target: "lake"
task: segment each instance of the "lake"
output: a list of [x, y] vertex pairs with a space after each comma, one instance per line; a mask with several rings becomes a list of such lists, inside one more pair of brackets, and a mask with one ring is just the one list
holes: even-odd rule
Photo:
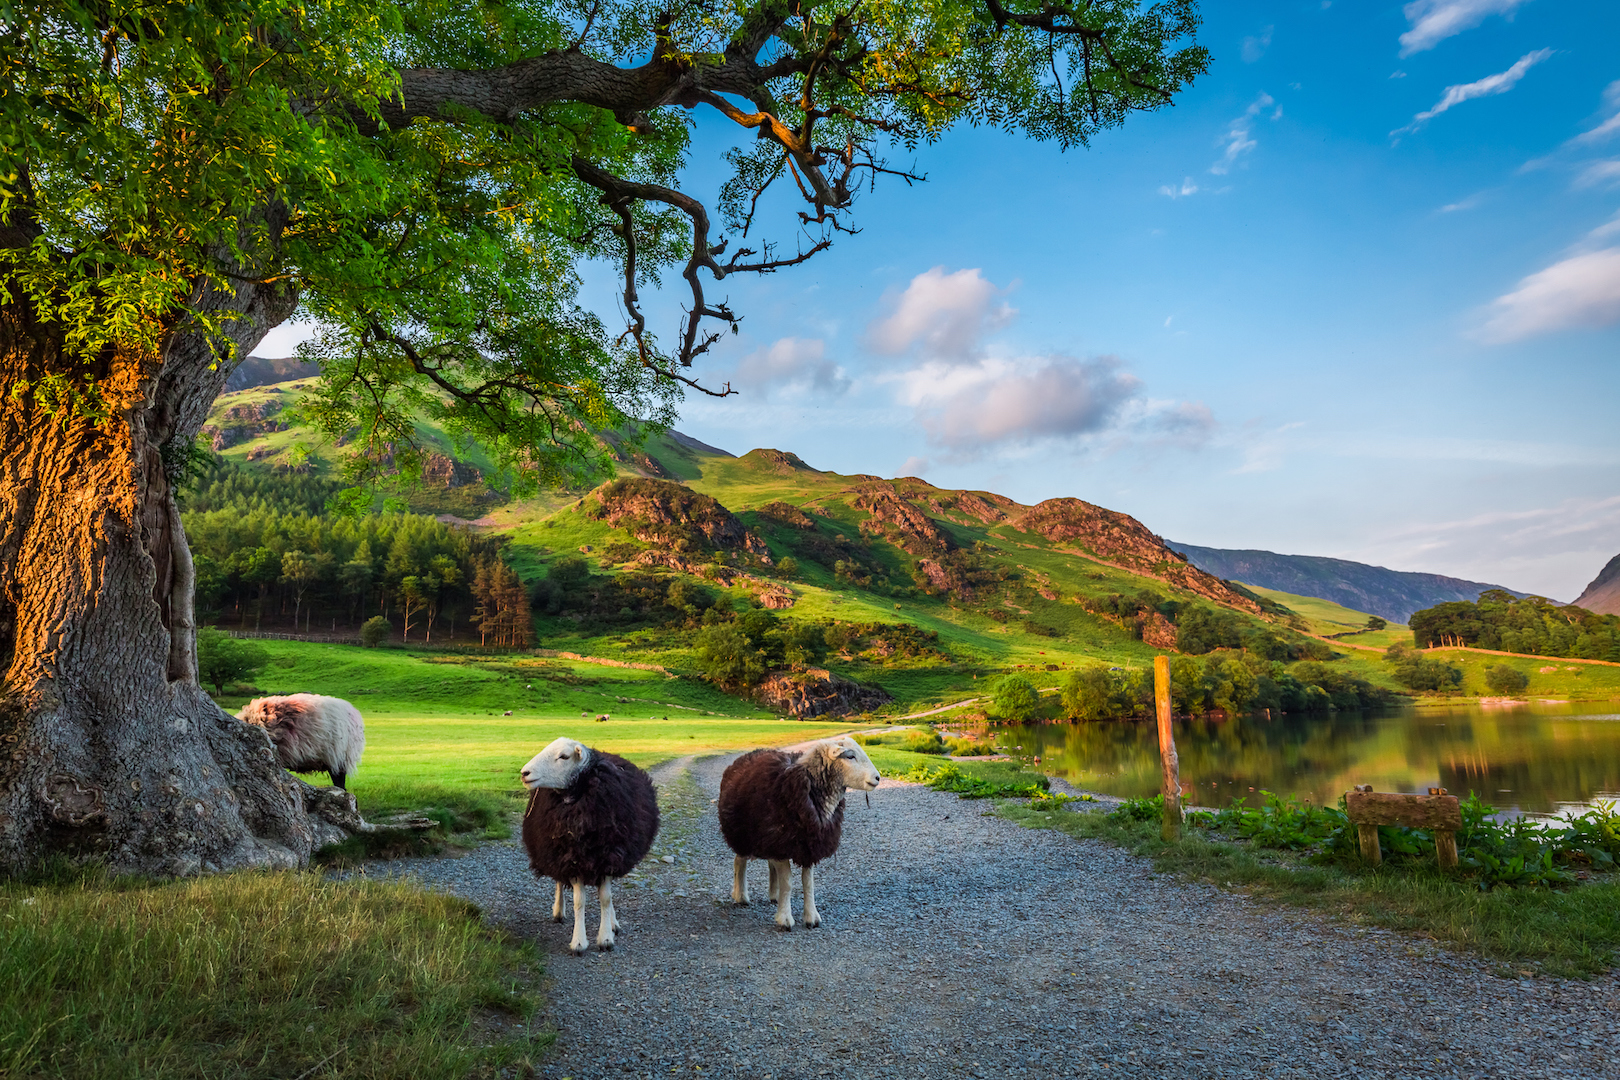
[[[1177, 720], [1174, 727], [1182, 782], [1188, 803], [1219, 808], [1242, 796], [1257, 806], [1260, 789], [1335, 806], [1341, 794], [1357, 784], [1371, 784], [1378, 791], [1423, 792], [1438, 785], [1459, 796], [1473, 791], [1502, 810], [1546, 815], [1601, 799], [1620, 800], [1620, 704], [1607, 702], [1495, 706], [1463, 705], [1220, 720]], [[1152, 721], [1118, 721], [1061, 725], [1018, 725], [995, 729], [998, 743], [1026, 762], [1040, 756], [1039, 769], [1082, 788], [1127, 797], [1153, 796], [1161, 788], [1156, 726]]]

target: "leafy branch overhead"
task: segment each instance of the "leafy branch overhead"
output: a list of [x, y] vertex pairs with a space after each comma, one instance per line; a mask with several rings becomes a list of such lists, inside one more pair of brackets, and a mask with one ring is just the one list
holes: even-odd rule
[[[735, 274], [766, 274], [804, 262], [856, 230], [856, 197], [882, 179], [911, 184], [923, 178], [907, 158], [957, 124], [991, 125], [1070, 148], [1137, 111], [1164, 107], [1208, 65], [1193, 1], [707, 0], [651, 5], [632, 0], [541, 0], [472, 4], [432, 0], [306, 7], [298, 0], [76, 0], [7, 8], [0, 106], [0, 280], [27, 325], [60, 328], [27, 384], [65, 377], [86, 401], [106, 378], [105, 349], [142, 355], [156, 366], [177, 335], [205, 335], [226, 367], [299, 306], [325, 330], [312, 350], [329, 376], [314, 418], [332, 435], [355, 443], [359, 474], [376, 473], [414, 442], [410, 413], [425, 410], [459, 437], [480, 441], [522, 483], [550, 483], [603, 466], [590, 432], [636, 419], [666, 424], [685, 390], [728, 396], [691, 370], [742, 317], [715, 289]], [[739, 139], [717, 200], [705, 201], [680, 184], [700, 113], [734, 124]], [[582, 268], [606, 261], [618, 268], [620, 309], [610, 321], [580, 300]], [[647, 296], [668, 284], [683, 296], [677, 324], [663, 337], [650, 324]]]

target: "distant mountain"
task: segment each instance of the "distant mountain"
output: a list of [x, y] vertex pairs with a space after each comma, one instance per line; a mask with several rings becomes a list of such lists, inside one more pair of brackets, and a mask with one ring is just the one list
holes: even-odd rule
[[250, 356], [233, 370], [226, 383], [225, 393], [296, 380], [319, 377], [321, 371], [316, 363], [302, 361], [295, 357], [277, 358]]
[[1617, 555], [1604, 566], [1597, 576], [1574, 602], [1574, 606], [1599, 613], [1620, 615], [1620, 555]]
[[[1323, 598], [1357, 610], [1373, 613], [1393, 622], [1406, 623], [1414, 612], [1447, 601], [1474, 601], [1485, 590], [1505, 587], [1433, 574], [1395, 571], [1382, 567], [1326, 557], [1280, 554], [1259, 550], [1216, 549], [1167, 541], [1173, 549], [1185, 553], [1192, 565], [1223, 579], [1291, 593]], [[1612, 573], [1616, 602], [1620, 602], [1620, 561], [1618, 557], [1604, 573]], [[1530, 595], [1509, 589], [1516, 597]]]

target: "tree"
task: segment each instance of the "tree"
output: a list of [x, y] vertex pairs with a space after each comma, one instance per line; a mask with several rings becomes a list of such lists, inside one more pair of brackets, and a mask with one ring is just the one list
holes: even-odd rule
[[1520, 693], [1527, 689], [1530, 681], [1528, 674], [1507, 664], [1495, 664], [1486, 668], [1484, 672], [1486, 685], [1491, 692], [1501, 695], [1510, 695]]
[[993, 693], [992, 710], [999, 719], [1017, 723], [1025, 722], [1034, 716], [1039, 706], [1039, 698], [1036, 689], [1028, 679], [1019, 675], [1006, 675], [999, 680]]
[[303, 599], [306, 592], [321, 576], [322, 565], [318, 559], [303, 552], [294, 550], [286, 552], [281, 556], [280, 571], [280, 581], [293, 589], [295, 599], [294, 628], [298, 628]]
[[392, 632], [392, 626], [389, 620], [381, 616], [373, 616], [362, 625], [360, 631], [361, 644], [365, 647], [372, 648], [379, 646], [388, 640]]
[[1364, 628], [1367, 631], [1380, 631], [1386, 628], [1388, 624], [1386, 620], [1378, 616], [1374, 615], [1368, 618]]
[[[327, 376], [310, 418], [349, 447], [355, 481], [421, 470], [413, 412], [425, 413], [458, 439], [476, 439], [521, 492], [607, 470], [612, 452], [594, 433], [636, 420], [667, 424], [682, 392], [731, 393], [702, 385], [692, 367], [741, 316], [705, 290], [735, 274], [773, 272], [806, 260], [853, 230], [856, 195], [876, 180], [915, 179], [884, 155], [910, 153], [958, 124], [991, 124], [1070, 147], [1140, 111], [1161, 108], [1207, 66], [1194, 0], [1052, 0], [745, 0], [651, 7], [619, 0], [516, 0], [471, 13], [414, 0], [387, 2], [25, 0], [6, 9], [0, 118], [0, 732], [0, 866], [25, 866], [58, 852], [148, 873], [304, 862], [313, 839], [300, 790], [263, 758], [263, 736], [227, 721], [197, 685], [192, 565], [174, 494], [208, 407], [237, 361], [299, 307], [328, 330], [310, 350]], [[734, 124], [742, 145], [726, 153], [731, 176], [712, 209], [679, 186], [696, 108]], [[624, 323], [612, 328], [577, 300], [581, 265], [616, 262]], [[666, 279], [686, 294], [679, 322], [663, 335], [649, 325], [644, 294]], [[764, 219], [797, 199], [782, 218], [799, 245], [786, 249], [761, 238]], [[157, 828], [196, 804], [212, 808], [206, 817]]]
[[222, 696], [226, 683], [245, 681], [265, 668], [269, 662], [269, 653], [254, 642], [238, 640], [218, 630], [209, 628], [198, 631], [197, 643], [199, 673], [201, 678], [215, 687], [215, 693]]

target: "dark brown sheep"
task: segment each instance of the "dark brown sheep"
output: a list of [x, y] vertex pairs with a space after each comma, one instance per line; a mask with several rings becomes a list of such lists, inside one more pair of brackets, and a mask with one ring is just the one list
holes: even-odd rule
[[612, 904], [611, 881], [631, 872], [649, 852], [660, 825], [655, 791], [648, 774], [620, 756], [586, 747], [572, 739], [557, 738], [522, 769], [523, 782], [531, 791], [521, 834], [535, 874], [557, 880], [552, 919], [562, 920], [562, 889], [565, 882], [572, 885], [575, 923], [570, 950], [579, 955], [588, 948], [584, 917], [584, 888], [589, 885], [598, 889], [601, 918], [597, 940], [598, 949], [611, 950], [619, 927]]
[[814, 865], [836, 853], [841, 839], [846, 788], [869, 791], [877, 787], [880, 776], [861, 747], [847, 736], [811, 744], [802, 751], [756, 750], [739, 757], [724, 772], [717, 806], [722, 836], [735, 853], [733, 902], [748, 904], [746, 869], [750, 857], [770, 862], [770, 899], [777, 904], [776, 924], [783, 929], [792, 930], [790, 864], [801, 866], [804, 892], [804, 922], [807, 927], [819, 927], [820, 919], [814, 900]]

